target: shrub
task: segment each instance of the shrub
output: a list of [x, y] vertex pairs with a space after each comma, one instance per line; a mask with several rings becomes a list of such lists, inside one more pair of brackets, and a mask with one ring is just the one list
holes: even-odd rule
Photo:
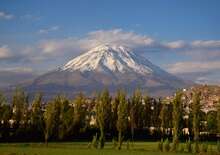
[[91, 142], [89, 142], [87, 146], [90, 150], [91, 147]]
[[104, 139], [102, 138], [100, 138], [99, 143], [99, 147], [100, 149], [104, 148]]
[[162, 138], [160, 142], [158, 142], [158, 151], [161, 151], [162, 153], [163, 149], [163, 141]]
[[186, 142], [186, 151], [189, 153], [193, 152], [192, 151], [192, 144], [190, 140]]
[[185, 148], [184, 149], [184, 144], [180, 144], [180, 152], [184, 152]]
[[97, 148], [98, 146], [97, 133], [94, 137], [93, 135], [92, 144], [92, 148]]
[[202, 152], [207, 152], [208, 150], [208, 145], [204, 143], [202, 145]]
[[167, 152], [169, 152], [170, 148], [170, 143], [168, 139], [166, 139], [165, 142], [164, 146], [164, 150]]
[[117, 140], [116, 142], [115, 138], [112, 139], [113, 148], [117, 148]]
[[208, 155], [215, 155], [215, 151], [214, 153], [213, 149], [211, 145], [208, 150]]
[[196, 142], [194, 144], [194, 153], [199, 153], [200, 151], [199, 144], [200, 143]]
[[127, 140], [127, 146], [126, 147], [128, 151], [130, 148], [130, 140]]
[[171, 149], [172, 151], [176, 152], [178, 150], [179, 144], [176, 140], [173, 144], [172, 142]]
[[217, 144], [217, 149], [219, 153], [220, 151], [220, 141], [218, 141]]

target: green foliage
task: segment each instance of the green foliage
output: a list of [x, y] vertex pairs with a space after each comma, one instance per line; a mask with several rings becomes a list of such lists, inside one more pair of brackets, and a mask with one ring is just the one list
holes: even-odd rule
[[92, 148], [93, 148], [97, 149], [98, 147], [98, 139], [97, 134], [93, 136], [92, 143], [91, 142]]
[[12, 106], [13, 112], [12, 119], [15, 120], [14, 124], [13, 124], [15, 129], [16, 129], [18, 133], [21, 129], [27, 129], [29, 113], [28, 112], [28, 97], [26, 93], [21, 89], [17, 88], [14, 93], [12, 99]]
[[211, 155], [215, 154], [214, 153], [213, 148], [210, 144], [209, 150], [208, 148], [208, 153]]
[[33, 101], [32, 100], [31, 112], [30, 121], [31, 127], [35, 132], [35, 133], [37, 132], [42, 133], [43, 131], [43, 116], [42, 101], [42, 94], [36, 94]]
[[217, 144], [217, 149], [219, 153], [220, 151], [220, 141], [218, 141]]
[[116, 149], [118, 144], [116, 140], [115, 139], [114, 137], [112, 140], [112, 142], [113, 148]]
[[104, 142], [104, 137], [101, 137], [100, 135], [99, 142], [99, 148], [102, 149], [104, 148], [105, 140]]
[[180, 150], [178, 151], [183, 152], [185, 151], [185, 149], [184, 144], [180, 144]]
[[207, 143], [203, 143], [201, 148], [202, 152], [205, 152], [205, 154], [208, 150], [208, 144]]
[[45, 127], [44, 130], [45, 143], [48, 144], [48, 140], [51, 135], [52, 135], [53, 129], [55, 125], [54, 119], [55, 121], [55, 116], [54, 112], [55, 110], [55, 106], [53, 102], [49, 103], [48, 103], [45, 110], [44, 115], [43, 115]]
[[217, 112], [215, 111], [209, 111], [207, 114], [207, 129], [209, 132], [210, 133], [216, 133], [217, 131]]
[[220, 133], [220, 98], [217, 105], [217, 121], [218, 129], [217, 127], [218, 133], [219, 135]]
[[86, 122], [86, 119], [85, 121], [86, 115], [86, 100], [85, 96], [81, 93], [79, 93], [75, 98], [72, 104], [73, 104], [74, 108], [73, 115], [73, 121], [72, 126], [73, 132], [78, 133], [79, 131], [83, 131], [81, 130], [87, 126], [85, 126]]
[[173, 126], [173, 115], [172, 117], [173, 111], [173, 105], [165, 100], [163, 100], [163, 102], [159, 117], [159, 118], [161, 122], [162, 139], [163, 138], [165, 137], [165, 133], [166, 135], [167, 133], [166, 129], [168, 128], [172, 128]]
[[130, 100], [128, 109], [129, 109], [130, 122], [131, 132], [131, 139], [133, 142], [134, 134], [134, 130], [135, 126], [137, 128], [143, 128], [144, 113], [143, 108], [144, 110], [144, 107], [142, 103], [142, 96], [141, 91], [137, 89], [133, 94], [133, 95]]
[[69, 102], [64, 96], [60, 96], [57, 101], [60, 106], [58, 107], [60, 108], [59, 113], [59, 121], [58, 136], [60, 140], [64, 139], [71, 131], [72, 129], [74, 117], [73, 112], [74, 111], [73, 107], [70, 106]]
[[88, 149], [90, 149], [92, 145], [90, 141], [87, 146]]
[[199, 139], [199, 130], [200, 122], [200, 118], [201, 102], [200, 104], [201, 97], [201, 93], [199, 92], [194, 92], [193, 97], [192, 109], [193, 121], [193, 126], [194, 140], [196, 144], [195, 149], [196, 151], [198, 147], [198, 144], [197, 146]]
[[118, 149], [120, 150], [122, 146], [123, 140], [123, 132], [127, 129], [128, 121], [128, 117], [127, 106], [128, 106], [125, 94], [123, 91], [119, 91], [116, 98], [117, 98], [118, 102], [119, 102], [118, 107], [117, 115], [118, 117], [117, 122], [118, 138]]
[[110, 123], [111, 113], [111, 98], [107, 89], [100, 94], [98, 95], [96, 103], [96, 113], [98, 126], [100, 130], [100, 135], [99, 139], [100, 143], [100, 147], [101, 149], [104, 148], [105, 140], [105, 135], [106, 129], [110, 126], [108, 126]]
[[199, 143], [197, 142], [195, 142], [193, 146], [193, 152], [195, 153], [199, 153], [200, 151]]
[[6, 99], [2, 92], [0, 92], [0, 107], [4, 105], [5, 103], [6, 105]]
[[[127, 98], [125, 92], [120, 91], [114, 96], [110, 96], [109, 92], [106, 90], [102, 92], [95, 98], [87, 98], [81, 93], [75, 97], [73, 101], [69, 100], [64, 96], [57, 96], [43, 105], [42, 94], [36, 94], [30, 105], [29, 104], [28, 96], [22, 89], [18, 89], [13, 93], [13, 98], [9, 100], [11, 104], [6, 104], [7, 102], [4, 96], [0, 92], [0, 116], [1, 120], [0, 127], [0, 140], [4, 140], [16, 138], [19, 140], [22, 138], [30, 138], [27, 136], [39, 135], [39, 139], [35, 140], [41, 140], [44, 136], [46, 144], [48, 140], [67, 140], [67, 138], [78, 136], [80, 134], [85, 134], [86, 131], [93, 132], [99, 129], [98, 137], [95, 138], [98, 143], [98, 148], [104, 148], [105, 142], [105, 137], [106, 133], [113, 137], [117, 137], [118, 143], [117, 142], [118, 149], [122, 149], [123, 138], [131, 134], [131, 141], [133, 141], [134, 135], [134, 131], [145, 128], [154, 127], [153, 134], [161, 136], [160, 135], [161, 126], [163, 129], [172, 129], [163, 131], [168, 138], [172, 133], [173, 128], [173, 141], [171, 147], [171, 151], [177, 151], [178, 142], [182, 127], [184, 125], [190, 129], [191, 123], [193, 124], [194, 140], [197, 144], [199, 140], [199, 131], [209, 131], [217, 135], [217, 124], [219, 113], [215, 111], [211, 111], [206, 115], [203, 114], [202, 120], [207, 119], [207, 130], [203, 126], [202, 130], [200, 124], [201, 117], [200, 92], [195, 92], [193, 96], [193, 102], [189, 108], [190, 116], [189, 120], [182, 123], [182, 117], [184, 114], [181, 98], [181, 93], [177, 92], [172, 104], [162, 104], [161, 99], [157, 100], [146, 96], [144, 98], [139, 90], [134, 92], [133, 96]], [[158, 144], [158, 150], [162, 151], [165, 146], [162, 141], [161, 145]], [[90, 127], [90, 121], [93, 120], [92, 124]], [[190, 148], [185, 150], [192, 150]], [[147, 131], [146, 134], [150, 134]]]
[[160, 143], [159, 141], [157, 147], [158, 151], [162, 152], [163, 150], [163, 140], [161, 139]]
[[165, 152], [169, 152], [170, 150], [170, 144], [169, 139], [166, 139], [164, 143], [164, 148], [163, 149]]
[[130, 140], [127, 140], [126, 149], [129, 150], [130, 150]]
[[0, 91], [0, 121], [1, 119], [0, 126], [0, 138], [4, 138], [2, 139], [6, 138], [5, 139], [9, 137], [10, 131], [10, 124], [9, 122], [12, 116], [12, 109], [10, 105], [9, 104], [8, 105], [5, 97]]
[[190, 140], [189, 139], [186, 143], [186, 151], [189, 153], [193, 152], [192, 151], [192, 144]]
[[181, 121], [183, 116], [182, 111], [183, 111], [182, 104], [182, 93], [183, 92], [179, 91], [175, 94], [175, 97], [173, 101], [173, 136], [172, 151], [177, 151], [179, 140], [179, 135], [181, 131], [180, 129]]

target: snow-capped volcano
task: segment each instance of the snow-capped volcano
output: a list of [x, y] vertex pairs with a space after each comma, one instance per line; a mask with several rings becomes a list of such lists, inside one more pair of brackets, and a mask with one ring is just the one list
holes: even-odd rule
[[134, 53], [129, 49], [122, 46], [119, 46], [101, 45], [77, 57], [70, 61], [61, 68], [62, 70], [69, 71], [74, 71], [78, 70], [82, 72], [90, 71], [94, 71], [107, 73], [118, 72], [122, 73], [131, 72], [135, 72], [144, 75], [148, 74], [153, 72], [152, 67], [153, 67], [151, 63], [147, 60]]
[[160, 95], [168, 94], [174, 91], [178, 88], [185, 86], [185, 82], [170, 74], [153, 64], [145, 58], [137, 53], [127, 48], [122, 46], [110, 45], [102, 45], [92, 49], [85, 53], [76, 57], [68, 62], [63, 66], [55, 70], [41, 76], [36, 79], [31, 86], [28, 87], [29, 90], [34, 91], [41, 91], [47, 94], [55, 94], [59, 92], [66, 93], [70, 95], [81, 91], [90, 94], [95, 91], [98, 91], [107, 88], [113, 93], [120, 88], [122, 88], [129, 92], [133, 92], [137, 88], [154, 95]]

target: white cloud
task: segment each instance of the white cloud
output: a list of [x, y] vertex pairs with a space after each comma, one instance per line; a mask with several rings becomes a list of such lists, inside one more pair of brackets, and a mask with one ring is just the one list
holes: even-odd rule
[[112, 30], [102, 30], [91, 32], [88, 35], [87, 39], [91, 41], [92, 40], [100, 44], [105, 43], [114, 44], [118, 44], [127, 46], [131, 48], [134, 48], [140, 46], [148, 46], [153, 45], [154, 41], [152, 38], [144, 35], [140, 35], [133, 32], [128, 32], [124, 31], [121, 29], [114, 29]]
[[186, 46], [186, 42], [185, 42], [182, 40], [176, 40], [178, 41], [169, 42], [164, 44], [164, 46], [165, 46], [171, 49], [175, 49], [184, 48]]
[[18, 73], [29, 73], [33, 72], [33, 69], [28, 67], [9, 67], [7, 68], [0, 68], [0, 71], [4, 71]]
[[65, 53], [66, 51], [78, 53], [83, 52], [100, 45], [103, 44], [118, 44], [123, 45], [130, 48], [137, 48], [144, 47], [146, 48], [154, 46], [155, 41], [151, 38], [146, 36], [137, 34], [133, 32], [126, 32], [120, 29], [115, 29], [111, 30], [103, 30], [95, 31], [88, 33], [85, 37], [81, 38], [68, 38], [60, 39], [48, 40], [42, 41], [39, 45], [40, 49], [45, 53], [50, 54]]
[[4, 45], [0, 47], [0, 59], [6, 59], [11, 57], [12, 55], [11, 51], [7, 45]]
[[205, 72], [203, 73], [213, 71], [220, 70], [220, 61], [216, 61], [200, 62], [195, 62], [191, 61], [193, 62], [179, 62], [172, 64], [168, 65], [168, 67], [167, 68], [170, 73], [178, 74], [187, 73], [198, 73]]
[[[63, 63], [63, 61], [74, 57], [101, 44], [118, 44], [126, 46], [136, 51], [147, 52], [151, 51], [164, 52], [174, 52], [177, 57], [179, 53], [184, 54], [185, 58], [193, 62], [179, 62], [172, 64], [168, 66], [168, 70], [173, 73], [200, 72], [204, 72], [209, 70], [218, 69], [220, 57], [220, 46], [218, 49], [218, 45], [220, 41], [216, 40], [206, 40], [208, 41], [195, 40], [191, 42], [187, 42], [183, 40], [179, 40], [167, 42], [156, 40], [148, 36], [135, 33], [136, 32], [128, 32], [121, 29], [112, 29], [110, 30], [101, 30], [90, 32], [83, 36], [78, 38], [74, 37], [55, 39], [42, 40], [34, 44], [18, 49], [14, 48], [12, 51], [16, 50], [12, 56], [16, 55], [15, 59], [11, 59], [7, 62], [12, 62], [20, 60], [23, 63], [28, 63], [31, 65], [35, 64], [36, 66], [40, 61], [43, 65], [53, 61], [55, 66]], [[2, 46], [0, 49], [0, 57], [9, 57], [11, 52], [7, 46]], [[50, 29], [55, 31], [60, 27], [54, 27]]]
[[43, 29], [41, 29], [37, 32], [40, 34], [47, 34], [47, 33], [59, 30], [59, 26], [55, 26], [47, 28]]
[[[162, 42], [158, 40], [154, 40], [153, 38], [143, 35], [132, 32], [123, 31], [122, 29], [114, 29], [110, 30], [103, 30], [93, 31], [81, 38], [72, 38], [54, 39], [41, 41], [39, 46], [43, 53], [52, 54], [62, 54], [70, 52], [70, 53], [74, 54], [83, 52], [100, 45], [101, 44], [118, 44], [123, 45], [135, 50], [139, 49], [143, 52], [151, 51], [154, 50], [162, 52], [167, 51], [173, 50], [171, 51], [181, 52], [188, 55], [194, 56], [199, 58], [201, 51], [206, 58], [212, 58], [212, 55], [217, 56], [215, 55], [220, 55], [220, 50], [216, 50], [216, 46], [220, 48], [219, 40], [209, 40], [205, 41], [197, 40], [191, 42], [187, 42], [182, 40], [173, 41], [169, 42]], [[212, 51], [215, 49], [215, 52]], [[205, 56], [208, 55], [208, 57]]]
[[197, 40], [195, 41], [194, 41], [191, 43], [192, 47], [203, 48], [220, 48], [220, 40]]
[[14, 15], [1, 11], [0, 12], [0, 19], [10, 20], [10, 19], [14, 18]]

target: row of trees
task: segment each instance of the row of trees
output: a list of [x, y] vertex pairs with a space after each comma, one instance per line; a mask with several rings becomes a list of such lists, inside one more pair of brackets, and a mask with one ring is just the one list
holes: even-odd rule
[[[183, 92], [179, 91], [176, 93], [174, 99], [168, 101], [160, 99], [155, 99], [148, 96], [143, 96], [139, 90], [135, 91], [132, 96], [128, 97], [124, 91], [119, 90], [113, 98], [106, 89], [94, 98], [87, 98], [81, 93], [72, 100], [67, 99], [65, 96], [60, 95], [49, 101], [43, 102], [41, 94], [36, 94], [33, 100], [29, 103], [28, 95], [24, 91], [17, 89], [14, 93], [12, 98], [9, 103], [5, 98], [3, 94], [0, 94], [0, 138], [2, 141], [15, 140], [21, 141], [22, 140], [41, 140], [44, 138], [46, 145], [49, 140], [69, 140], [73, 139], [79, 135], [89, 138], [96, 133], [98, 133], [100, 148], [103, 148], [105, 143], [106, 137], [111, 138], [117, 137], [118, 143], [118, 147], [120, 150], [124, 139], [129, 139], [133, 141], [135, 136], [141, 133], [136, 131], [144, 131], [144, 135], [151, 135], [152, 137], [165, 139], [166, 138], [172, 138], [173, 144], [173, 150], [175, 150], [181, 137], [185, 137], [187, 140], [193, 137], [196, 144], [200, 139], [202, 133], [211, 134], [215, 135], [220, 132], [220, 102], [214, 111], [204, 113], [201, 108], [201, 104], [200, 99], [202, 95], [198, 92], [194, 92], [192, 102], [185, 101]], [[92, 133], [90, 135], [86, 133]]]

